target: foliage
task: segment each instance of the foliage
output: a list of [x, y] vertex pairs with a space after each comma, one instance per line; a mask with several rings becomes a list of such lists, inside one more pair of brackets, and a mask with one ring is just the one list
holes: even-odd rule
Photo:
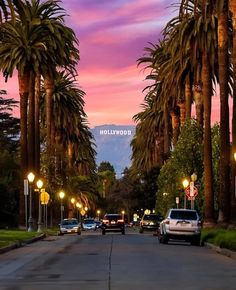
[[13, 109], [17, 106], [18, 102], [12, 99], [4, 99], [0, 96], [0, 200], [1, 198], [0, 207], [0, 226], [4, 226], [8, 225], [15, 226], [17, 223], [18, 199], [20, 177], [19, 176], [18, 154], [19, 138], [19, 119], [12, 117], [12, 113]]
[[[190, 178], [193, 173], [197, 174], [197, 180], [194, 185], [198, 188], [198, 196], [195, 202], [195, 206], [201, 214], [203, 210], [202, 208], [204, 196], [203, 169], [202, 135], [202, 129], [193, 118], [188, 121], [186, 121], [182, 127], [178, 142], [169, 159], [163, 166], [158, 177], [158, 188], [156, 202], [156, 208], [160, 213], [165, 214], [168, 208], [176, 207], [176, 197], [179, 197], [180, 201], [180, 207], [182, 207], [184, 202], [184, 191], [182, 183], [183, 179], [187, 178], [190, 182]], [[216, 191], [219, 186], [218, 176], [219, 158], [219, 124], [215, 124], [212, 129], [213, 166], [214, 170], [214, 182]], [[188, 201], [186, 206], [189, 206]]]
[[115, 171], [114, 166], [109, 163], [111, 162], [104, 161], [103, 162], [102, 161], [98, 167], [98, 172], [110, 171], [114, 173], [115, 173]]
[[35, 237], [39, 236], [40, 234], [36, 232], [28, 232], [21, 230], [0, 230], [0, 247], [3, 247], [8, 246], [12, 244], [19, 243]]
[[3, 148], [8, 150], [11, 152], [16, 152], [19, 144], [19, 132], [20, 128], [19, 123], [19, 119], [12, 116], [12, 112], [15, 107], [17, 107], [17, 106], [19, 102], [13, 99], [8, 99], [1, 97], [0, 98], [0, 148]]
[[[180, 201], [180, 207], [182, 207], [184, 199], [184, 194], [182, 182], [185, 177], [190, 180], [190, 176], [194, 173], [198, 175], [198, 186], [200, 190], [200, 185], [199, 181], [201, 181], [203, 173], [202, 145], [202, 129], [193, 118], [184, 123], [181, 129], [180, 135], [174, 151], [172, 151], [171, 156], [163, 166], [161, 169], [160, 174], [158, 178], [158, 187], [156, 203], [156, 207], [157, 211], [164, 215], [168, 208], [177, 206], [175, 205], [176, 197], [179, 197]], [[201, 202], [201, 191], [198, 198]]]
[[226, 248], [231, 250], [236, 251], [236, 230], [216, 229], [203, 229], [202, 232], [201, 236], [202, 242], [207, 242], [213, 244], [222, 248]]

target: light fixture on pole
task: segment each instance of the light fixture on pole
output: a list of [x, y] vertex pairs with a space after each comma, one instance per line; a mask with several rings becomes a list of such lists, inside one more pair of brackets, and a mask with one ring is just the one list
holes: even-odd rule
[[63, 215], [64, 207], [62, 201], [65, 195], [66, 194], [62, 191], [60, 191], [59, 194], [59, 196], [61, 200], [61, 222], [63, 219]]
[[82, 207], [82, 205], [78, 202], [76, 202], [77, 212], [77, 218], [80, 224], [81, 220], [81, 215], [80, 210]]
[[188, 186], [189, 186], [189, 181], [186, 179], [184, 179], [182, 183], [184, 188], [184, 209], [186, 209], [186, 192], [185, 191]]
[[191, 209], [194, 209], [194, 198], [195, 200], [194, 193], [194, 183], [197, 179], [197, 176], [194, 172], [191, 176], [191, 181], [190, 186], [191, 184], [190, 188], [191, 204]]
[[30, 172], [27, 177], [29, 182], [29, 214], [28, 227], [29, 225], [28, 230], [28, 232], [32, 232], [33, 230], [33, 226], [32, 209], [32, 189], [31, 185], [35, 178], [35, 175], [31, 172]]
[[123, 209], [121, 213], [122, 213], [122, 219], [124, 220], [125, 211]]
[[99, 210], [97, 210], [97, 217], [99, 222], [100, 216], [101, 211]]
[[41, 208], [41, 190], [43, 186], [43, 181], [40, 179], [39, 179], [36, 184], [39, 192], [39, 201], [38, 208], [39, 206], [38, 211], [38, 227], [37, 232], [42, 232], [42, 227], [41, 229], [42, 224], [42, 220], [41, 215], [42, 217], [41, 211], [42, 213]]

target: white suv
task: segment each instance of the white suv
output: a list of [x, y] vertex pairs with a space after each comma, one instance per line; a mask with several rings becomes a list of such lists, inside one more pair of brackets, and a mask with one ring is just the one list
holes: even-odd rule
[[167, 214], [166, 218], [160, 223], [159, 232], [158, 234], [160, 243], [168, 243], [169, 239], [181, 240], [190, 241], [192, 245], [200, 245], [201, 227], [202, 227], [200, 218], [196, 210], [180, 209], [170, 209]]

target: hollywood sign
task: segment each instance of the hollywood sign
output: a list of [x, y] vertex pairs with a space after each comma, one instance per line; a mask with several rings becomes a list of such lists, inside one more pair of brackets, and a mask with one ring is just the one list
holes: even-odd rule
[[101, 135], [112, 135], [127, 136], [132, 135], [132, 131], [130, 130], [100, 130], [99, 133]]

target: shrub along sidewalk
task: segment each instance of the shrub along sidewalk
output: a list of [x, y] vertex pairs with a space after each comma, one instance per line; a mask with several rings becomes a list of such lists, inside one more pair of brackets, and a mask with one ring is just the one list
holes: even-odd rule
[[212, 244], [221, 248], [225, 248], [234, 251], [236, 251], [236, 230], [232, 229], [233, 230], [227, 229], [203, 229], [202, 232], [201, 239], [203, 243], [208, 243]]

